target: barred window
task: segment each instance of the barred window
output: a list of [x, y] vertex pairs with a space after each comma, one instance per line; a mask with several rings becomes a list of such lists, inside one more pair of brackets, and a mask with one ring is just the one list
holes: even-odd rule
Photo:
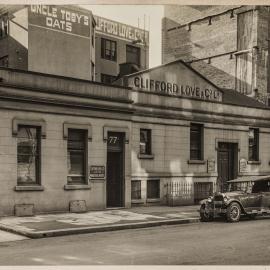
[[18, 185], [25, 185], [40, 184], [40, 152], [41, 132], [40, 127], [18, 125], [17, 146], [17, 179]]
[[190, 160], [203, 160], [203, 125], [197, 124], [191, 124], [190, 129]]
[[86, 130], [76, 129], [68, 129], [68, 144], [67, 148], [68, 155], [67, 159], [68, 165], [68, 175], [67, 180], [68, 184], [85, 184], [86, 182], [86, 168], [87, 146], [87, 138], [86, 136], [87, 132]]
[[141, 199], [141, 181], [139, 180], [135, 180], [131, 182], [131, 199]]
[[249, 161], [258, 161], [259, 159], [259, 129], [251, 128], [249, 130]]

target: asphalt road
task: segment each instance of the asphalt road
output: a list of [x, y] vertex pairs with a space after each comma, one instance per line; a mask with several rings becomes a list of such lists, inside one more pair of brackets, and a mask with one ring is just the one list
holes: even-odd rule
[[270, 265], [270, 218], [266, 219], [252, 221], [248, 220], [233, 224], [220, 221], [209, 223], [200, 223], [185, 225], [165, 226], [142, 229], [98, 233], [39, 239], [32, 239], [0, 243], [0, 265], [113, 265], [222, 265]]

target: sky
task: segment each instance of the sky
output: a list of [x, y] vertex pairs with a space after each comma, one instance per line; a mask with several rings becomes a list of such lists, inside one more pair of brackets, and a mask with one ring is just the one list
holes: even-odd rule
[[137, 27], [139, 22], [140, 28], [144, 29], [144, 16], [145, 18], [145, 29], [149, 31], [150, 35], [149, 52], [149, 66], [150, 68], [161, 64], [161, 20], [163, 16], [163, 5], [80, 5], [83, 7], [89, 9], [96, 15], [110, 19], [114, 20]]

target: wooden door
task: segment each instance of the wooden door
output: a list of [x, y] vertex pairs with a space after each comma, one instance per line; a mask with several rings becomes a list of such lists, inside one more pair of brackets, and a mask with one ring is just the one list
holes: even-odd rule
[[229, 143], [219, 143], [218, 148], [218, 174], [217, 187], [217, 191], [223, 192], [226, 191], [228, 186], [227, 181], [230, 180], [234, 179], [236, 176], [236, 165], [237, 159], [236, 154], [237, 148], [237, 144]]
[[122, 133], [109, 132], [108, 136], [107, 147], [107, 182], [106, 186], [107, 202], [107, 207], [122, 207], [124, 204], [124, 148], [123, 139], [124, 137]]

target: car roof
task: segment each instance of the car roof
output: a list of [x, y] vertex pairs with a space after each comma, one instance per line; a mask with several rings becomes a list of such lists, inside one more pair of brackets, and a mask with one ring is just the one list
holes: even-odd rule
[[258, 181], [266, 180], [270, 179], [270, 175], [267, 175], [263, 176], [245, 176], [241, 177], [231, 180], [227, 181], [227, 183], [231, 183], [244, 182], [255, 181], [253, 182]]

